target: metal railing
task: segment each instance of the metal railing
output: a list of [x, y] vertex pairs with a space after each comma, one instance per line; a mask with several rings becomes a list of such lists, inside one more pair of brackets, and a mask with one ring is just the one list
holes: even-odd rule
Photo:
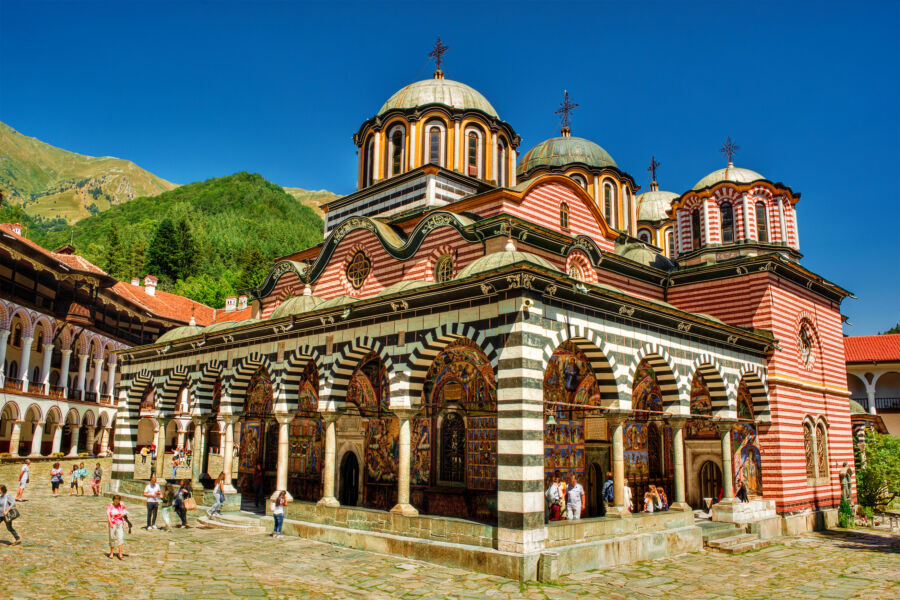
[[87, 402], [97, 402], [98, 400], [98, 394], [95, 392], [89, 391], [85, 391], [84, 394], [83, 400]]
[[[885, 410], [900, 409], [900, 397], [875, 397], [875, 404], [876, 412], [879, 410]], [[851, 396], [851, 400], [858, 402], [861, 405], [868, 411], [870, 410], [870, 404], [867, 396], [861, 396], [857, 397]]]
[[40, 395], [44, 395], [44, 385], [41, 383], [30, 383], [29, 381], [28, 388], [28, 393], [33, 394]]
[[104, 394], [100, 396], [100, 405], [107, 405], [111, 406], [114, 405], [114, 396], [110, 394]]
[[10, 377], [6, 377], [4, 381], [4, 389], [14, 391], [22, 391], [22, 387], [24, 383], [23, 379], [19, 379]]
[[62, 386], [50, 386], [49, 392], [48, 396], [56, 398], [64, 398], [66, 390], [66, 388]]

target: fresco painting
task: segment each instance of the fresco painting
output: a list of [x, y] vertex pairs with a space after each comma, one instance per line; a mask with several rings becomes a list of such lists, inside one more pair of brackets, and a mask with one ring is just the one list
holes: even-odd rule
[[745, 382], [741, 380], [738, 387], [737, 406], [737, 415], [739, 419], [754, 420], [754, 414], [752, 406], [752, 397], [749, 388]]
[[239, 458], [238, 470], [241, 472], [252, 472], [260, 458], [261, 430], [261, 423], [256, 420], [251, 421], [246, 421], [241, 423]]
[[365, 482], [373, 484], [380, 484], [395, 483], [397, 479], [399, 448], [398, 438], [399, 432], [399, 420], [394, 417], [382, 417], [378, 418], [371, 418], [367, 423], [365, 441]]
[[496, 489], [497, 475], [497, 466], [496, 462], [497, 450], [497, 418], [493, 416], [484, 416], [482, 417], [468, 417], [467, 422], [467, 486], [471, 489], [492, 490]]
[[428, 485], [430, 479], [432, 443], [431, 438], [431, 420], [426, 418], [415, 418], [411, 424], [411, 459], [410, 486], [421, 486]]
[[244, 408], [245, 415], [248, 417], [264, 417], [272, 414], [273, 391], [271, 379], [266, 368], [260, 368], [252, 377], [247, 389], [247, 395]]
[[731, 433], [732, 443], [732, 456], [735, 482], [740, 478], [746, 482], [749, 494], [761, 496], [763, 492], [761, 461], [761, 455], [758, 444], [756, 425], [751, 423], [739, 423], [733, 426]]
[[[705, 417], [712, 417], [712, 405], [708, 387], [702, 374], [698, 372], [694, 377], [692, 383], [690, 401], [690, 414]], [[686, 439], [719, 439], [718, 431], [714, 422], [706, 419], [688, 419], [685, 428]]]

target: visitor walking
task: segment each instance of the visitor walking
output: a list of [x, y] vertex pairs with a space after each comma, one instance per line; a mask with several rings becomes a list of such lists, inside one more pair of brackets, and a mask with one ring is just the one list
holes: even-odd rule
[[602, 495], [605, 506], [604, 515], [614, 503], [614, 484], [611, 472], [607, 472], [605, 480], [602, 487]]
[[181, 524], [176, 526], [178, 528], [188, 528], [187, 519], [187, 513], [185, 505], [185, 499], [190, 497], [191, 493], [189, 485], [189, 481], [185, 479], [181, 481], [178, 490], [175, 492], [173, 500], [173, 508], [181, 520]]
[[746, 484], [742, 477], [738, 477], [737, 484], [738, 488], [736, 493], [736, 497], [740, 502], [745, 503], [749, 502], [748, 492]]
[[285, 509], [287, 502], [286, 491], [281, 491], [271, 505], [274, 520], [273, 537], [278, 538], [282, 537], [282, 530], [285, 513]]
[[145, 446], [141, 448], [140, 452], [141, 458], [141, 462], [142, 464], [146, 464], [147, 457], [149, 453], [149, 450], [147, 446]]
[[179, 464], [179, 459], [177, 451], [173, 456], [171, 464], [172, 474], [172, 478], [173, 480], [177, 479], [177, 471]]
[[91, 487], [93, 496], [98, 496], [100, 492], [101, 482], [103, 472], [100, 463], [96, 463], [95, 470], [94, 468], [93, 473]]
[[576, 478], [574, 473], [570, 475], [570, 483], [566, 493], [566, 501], [567, 519], [572, 520], [576, 520], [580, 519], [582, 510], [586, 508], [585, 495], [583, 488]]
[[624, 485], [624, 490], [623, 499], [624, 506], [629, 512], [633, 512], [632, 491], [628, 485], [628, 481], [626, 478], [623, 483]]
[[207, 510], [207, 514], [211, 516], [215, 514], [221, 514], [221, 508], [226, 499], [224, 488], [225, 475], [222, 471], [214, 482], [213, 492], [216, 502], [213, 507]]
[[24, 502], [23, 497], [25, 489], [30, 477], [30, 460], [26, 459], [23, 464], [20, 470], [18, 484], [18, 488], [16, 496], [16, 501]]
[[0, 485], [0, 511], [7, 529], [13, 535], [14, 539], [11, 545], [17, 545], [21, 543], [21, 538], [13, 526], [13, 522], [18, 516], [18, 511], [15, 507], [15, 501], [9, 493], [5, 485]]
[[553, 474], [549, 486], [546, 491], [545, 495], [548, 507], [548, 520], [552, 522], [560, 520], [561, 507], [563, 504], [563, 497], [559, 487], [560, 473], [557, 469]]
[[77, 470], [76, 482], [77, 494], [79, 496], [83, 496], [85, 489], [85, 480], [87, 477], [87, 470], [83, 462], [81, 462]]
[[258, 509], [260, 505], [265, 505], [266, 496], [264, 488], [264, 472], [261, 464], [257, 463], [254, 470], [253, 477], [254, 501], [254, 507]]
[[58, 491], [60, 486], [63, 481], [63, 473], [59, 462], [53, 464], [50, 473], [50, 479], [52, 491], [52, 497], [58, 497]]
[[108, 558], [112, 559], [115, 551], [117, 550], [117, 557], [121, 560], [123, 559], [124, 537], [124, 527], [127, 514], [127, 510], [119, 495], [114, 495], [111, 502], [107, 507], [107, 518], [110, 550]]
[[159, 504], [162, 493], [160, 486], [158, 485], [156, 477], [152, 476], [150, 481], [144, 489], [143, 496], [147, 498], [147, 524], [146, 529], [149, 530], [157, 529], [155, 522], [157, 517]]
[[169, 532], [171, 528], [172, 519], [171, 517], [174, 493], [171, 485], [165, 485], [164, 487], [160, 505], [160, 515], [163, 522], [162, 528], [167, 532]]
[[70, 491], [69, 495], [71, 496], [76, 495], [77, 491], [76, 487], [77, 485], [76, 481], [78, 472], [78, 467], [77, 463], [72, 465], [70, 472]]

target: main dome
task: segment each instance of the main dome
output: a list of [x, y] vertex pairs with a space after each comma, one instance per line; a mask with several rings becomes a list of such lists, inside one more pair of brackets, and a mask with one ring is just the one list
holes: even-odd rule
[[583, 163], [590, 167], [618, 167], [609, 153], [596, 143], [583, 138], [567, 136], [561, 136], [546, 140], [538, 144], [526, 153], [519, 162], [517, 173], [521, 175], [541, 166], [560, 167], [574, 163]]
[[766, 179], [764, 176], [757, 172], [748, 169], [735, 167], [730, 162], [728, 167], [710, 173], [695, 184], [693, 190], [701, 190], [712, 186], [721, 182], [748, 183]]
[[491, 117], [499, 118], [497, 112], [484, 96], [476, 90], [467, 85], [456, 81], [439, 78], [433, 78], [416, 82], [406, 86], [395, 93], [386, 101], [377, 114], [380, 115], [392, 109], [410, 109], [431, 104], [439, 104], [461, 110], [468, 110], [472, 109], [480, 111]]
[[666, 191], [652, 189], [649, 191], [641, 194], [636, 197], [638, 205], [638, 220], [643, 221], [657, 221], [666, 220], [669, 218], [666, 213], [670, 209], [672, 200], [678, 197], [678, 194]]

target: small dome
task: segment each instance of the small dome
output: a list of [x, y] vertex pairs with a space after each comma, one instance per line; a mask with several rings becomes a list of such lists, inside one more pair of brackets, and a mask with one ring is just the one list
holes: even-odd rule
[[560, 167], [576, 163], [581, 163], [591, 167], [618, 167], [608, 152], [592, 141], [582, 138], [567, 136], [562, 136], [549, 139], [540, 143], [523, 155], [517, 168], [517, 174], [522, 175], [539, 166]]
[[849, 402], [850, 406], [850, 415], [859, 414], [868, 414], [864, 407], [860, 403], [855, 401], [851, 399]]
[[326, 300], [317, 306], [318, 309], [326, 309], [338, 307], [358, 301], [359, 299], [346, 295], [342, 295]]
[[642, 242], [631, 242], [616, 246], [615, 253], [622, 257], [639, 263], [648, 266], [663, 270], [667, 270], [672, 263], [664, 256], [650, 249], [647, 245]]
[[270, 315], [269, 319], [276, 319], [313, 311], [325, 300], [318, 297], [302, 295], [289, 298], [280, 303]]
[[666, 191], [656, 190], [652, 190], [637, 196], [638, 216], [639, 221], [656, 221], [667, 220], [669, 217], [665, 214], [670, 208], [672, 200], [678, 197], [678, 194]]
[[205, 328], [204, 331], [208, 333], [220, 332], [226, 330], [255, 323], [260, 320], [251, 318], [250, 319], [225, 321], [213, 324]]
[[188, 325], [175, 328], [163, 334], [156, 341], [156, 343], [165, 343], [194, 336], [199, 335], [203, 332], [203, 328], [193, 325]]
[[385, 296], [430, 285], [433, 285], [428, 282], [420, 280], [404, 280], [387, 287], [377, 294], [377, 296]]
[[514, 251], [503, 251], [489, 254], [474, 261], [459, 272], [455, 279], [463, 279], [481, 273], [499, 269], [506, 266], [522, 262], [531, 263], [549, 270], [559, 271], [555, 266], [545, 259], [530, 253]]
[[395, 93], [386, 101], [377, 114], [380, 115], [392, 109], [409, 109], [432, 104], [438, 104], [461, 110], [467, 110], [472, 109], [480, 111], [491, 117], [499, 118], [496, 111], [483, 95], [474, 89], [460, 82], [439, 78], [435, 78], [414, 83], [401, 89]]
[[712, 186], [721, 182], [748, 183], [767, 179], [762, 175], [752, 170], [735, 167], [730, 162], [728, 167], [712, 172], [696, 183], [692, 190], [701, 190]]

